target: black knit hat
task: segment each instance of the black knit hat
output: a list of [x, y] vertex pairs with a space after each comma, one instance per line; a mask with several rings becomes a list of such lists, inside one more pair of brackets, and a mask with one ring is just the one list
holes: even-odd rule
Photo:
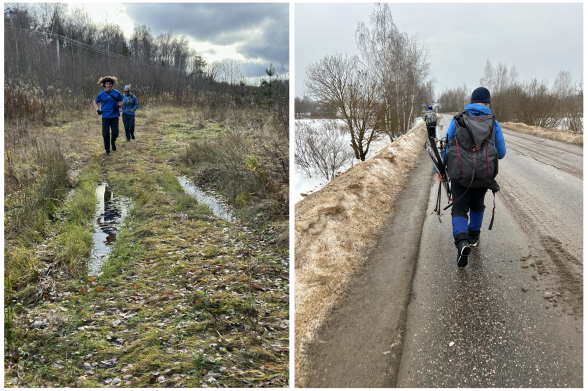
[[491, 96], [489, 90], [483, 87], [478, 87], [480, 88], [475, 89], [472, 94], [471, 97], [471, 102], [469, 103], [491, 103]]

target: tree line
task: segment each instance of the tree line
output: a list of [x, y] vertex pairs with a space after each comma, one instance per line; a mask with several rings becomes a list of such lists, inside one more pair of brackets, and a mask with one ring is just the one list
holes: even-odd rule
[[[5, 92], [19, 100], [18, 93], [26, 92], [26, 97], [19, 97], [33, 107], [35, 101], [58, 93], [71, 107], [80, 108], [90, 103], [100, 88], [96, 85], [100, 76], [115, 75], [122, 85], [127, 84], [138, 87], [145, 96], [166, 96], [179, 104], [184, 103], [188, 95], [201, 91], [234, 95], [236, 103], [251, 102], [287, 102], [288, 84], [287, 80], [277, 80], [275, 69], [270, 65], [270, 82], [261, 87], [248, 85], [243, 76], [242, 65], [239, 61], [230, 59], [208, 63], [201, 54], [190, 48], [186, 38], [167, 32], [154, 36], [148, 26], [135, 24], [131, 37], [127, 40], [120, 26], [111, 23], [95, 24], [84, 10], [76, 9], [69, 13], [65, 3], [39, 3], [35, 4], [7, 3], [4, 10]], [[6, 119], [16, 108], [6, 107]]]
[[[583, 80], [573, 82], [570, 71], [560, 71], [550, 89], [547, 81], [535, 78], [525, 81], [518, 80], [518, 71], [514, 65], [509, 69], [507, 64], [498, 63], [495, 67], [488, 59], [483, 75], [480, 79], [480, 85], [489, 89], [492, 96], [492, 111], [496, 118], [504, 122], [518, 122], [533, 126], [548, 128], [560, 128], [583, 133]], [[445, 90], [440, 96], [438, 101], [443, 111], [448, 112], [462, 111], [469, 102], [472, 91], [465, 85], [460, 87]]]

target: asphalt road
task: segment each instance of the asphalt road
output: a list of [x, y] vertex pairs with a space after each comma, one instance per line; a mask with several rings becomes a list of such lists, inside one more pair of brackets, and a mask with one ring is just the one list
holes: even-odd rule
[[[456, 252], [452, 239], [450, 210], [445, 211], [440, 224], [436, 216], [430, 214], [424, 223], [410, 303], [408, 307], [404, 345], [396, 382], [397, 387], [583, 387], [582, 282], [583, 249], [582, 206], [582, 148], [505, 130], [507, 155], [500, 163], [497, 181], [502, 187], [496, 198], [496, 215], [493, 231], [487, 231], [492, 203], [492, 193], [486, 195], [487, 214], [483, 225], [480, 246], [471, 253], [468, 267], [457, 269]], [[430, 188], [429, 210], [433, 210], [438, 188], [435, 184]], [[438, 135], [444, 135], [452, 116], [444, 115]]]

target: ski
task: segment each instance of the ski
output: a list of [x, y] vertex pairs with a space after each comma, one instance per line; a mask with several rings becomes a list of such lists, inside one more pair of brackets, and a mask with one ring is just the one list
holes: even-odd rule
[[451, 193], [449, 187], [448, 180], [448, 176], [445, 165], [440, 155], [436, 145], [435, 139], [429, 137], [430, 144], [426, 141], [424, 146], [433, 162], [437, 171], [440, 175], [443, 180], [444, 180], [443, 184], [449, 201], [451, 199]]

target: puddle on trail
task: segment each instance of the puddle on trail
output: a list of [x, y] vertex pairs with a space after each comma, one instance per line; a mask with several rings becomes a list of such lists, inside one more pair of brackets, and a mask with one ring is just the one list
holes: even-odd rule
[[214, 214], [219, 217], [230, 222], [234, 222], [235, 220], [233, 213], [229, 210], [227, 206], [223, 205], [221, 201], [211, 192], [205, 192], [196, 186], [187, 178], [182, 176], [178, 176], [177, 178], [181, 185], [188, 194], [195, 196], [198, 202], [208, 205]]
[[129, 207], [129, 203], [120, 197], [114, 197], [113, 193], [107, 183], [103, 182], [97, 186], [96, 193], [98, 200], [98, 205], [96, 213], [94, 217], [94, 227], [93, 240], [94, 244], [88, 265], [88, 275], [93, 276], [101, 275], [101, 267], [108, 258], [111, 251], [121, 224], [128, 212]]

